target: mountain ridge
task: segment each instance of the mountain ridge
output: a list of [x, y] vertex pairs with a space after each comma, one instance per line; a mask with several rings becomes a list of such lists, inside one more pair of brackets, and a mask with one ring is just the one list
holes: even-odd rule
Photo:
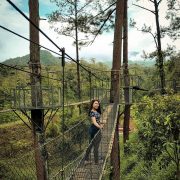
[[[52, 65], [57, 65], [61, 63], [59, 57], [54, 56], [49, 52], [45, 50], [41, 50], [40, 53], [40, 60], [41, 64], [45, 66]], [[28, 53], [27, 55], [21, 57], [11, 58], [4, 61], [2, 63], [9, 65], [25, 66], [29, 65], [28, 64], [30, 58]], [[129, 60], [129, 65], [140, 65], [146, 67], [151, 67], [155, 65], [155, 61], [148, 60], [140, 61], [135, 61]], [[112, 61], [105, 61], [97, 60], [95, 61], [101, 62], [107, 65], [107, 66], [111, 68], [112, 66]]]
[[[40, 53], [40, 61], [42, 65], [55, 65], [60, 64], [60, 62], [59, 58], [54, 56], [49, 52], [45, 50], [41, 50]], [[27, 66], [30, 58], [29, 55], [29, 54], [26, 55], [21, 57], [11, 58], [4, 61], [3, 62], [4, 64], [9, 65], [25, 66]]]

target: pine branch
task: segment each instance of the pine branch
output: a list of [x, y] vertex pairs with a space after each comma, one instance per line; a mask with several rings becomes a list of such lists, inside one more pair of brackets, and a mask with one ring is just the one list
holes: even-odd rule
[[157, 49], [158, 47], [158, 43], [157, 45], [156, 36], [150, 31], [144, 31], [140, 29], [136, 26], [133, 26], [139, 31], [149, 33], [152, 35], [156, 46]]
[[88, 23], [89, 22], [95, 18], [103, 13], [109, 9], [117, 3], [115, 2], [113, 3], [101, 12], [94, 16], [90, 19], [89, 19]]
[[112, 14], [116, 9], [115, 7], [111, 12], [111, 13], [108, 14], [107, 18], [106, 18], [101, 26], [96, 34], [94, 38], [91, 42], [90, 44], [94, 44], [92, 43], [94, 42], [96, 38], [99, 34], [106, 23]]
[[76, 39], [73, 35], [65, 33], [66, 32], [60, 32], [62, 33], [58, 32], [57, 33], [61, 35], [62, 35], [73, 38], [75, 41]]
[[134, 4], [131, 5], [133, 5], [143, 9], [148, 11], [154, 14], [155, 14], [155, 11], [153, 11], [144, 7]]
[[148, 32], [153, 36], [156, 47], [157, 49], [158, 47], [158, 43], [157, 45], [156, 37], [152, 32], [148, 31], [146, 32]]
[[87, 3], [76, 12], [78, 13], [82, 10], [88, 5], [94, 1], [92, 0], [91, 0]]
[[152, 0], [148, 0], [151, 2], [154, 4], [154, 1]]

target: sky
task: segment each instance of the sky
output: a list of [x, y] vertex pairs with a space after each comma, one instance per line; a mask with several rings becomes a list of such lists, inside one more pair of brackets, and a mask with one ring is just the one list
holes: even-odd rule
[[[91, 46], [81, 48], [80, 53], [80, 58], [89, 59], [94, 58], [100, 61], [112, 61], [113, 41], [113, 31], [98, 36], [95, 41]], [[25, 55], [29, 53], [29, 42], [26, 41], [7, 32], [0, 27], [0, 63], [7, 59]], [[27, 21], [24, 17], [17, 12], [6, 0], [0, 0], [0, 25], [10, 29], [28, 38], [29, 36], [29, 25]], [[153, 39], [151, 35], [140, 32], [135, 29], [129, 28], [129, 35], [128, 39], [129, 51], [129, 59], [134, 61], [139, 60], [143, 60], [142, 55], [144, 51], [148, 53], [155, 50], [155, 44]], [[66, 53], [75, 58], [75, 47], [71, 45], [74, 39], [63, 36], [57, 35], [46, 20], [40, 20], [40, 26], [41, 30], [45, 32], [60, 48], [65, 47]], [[152, 26], [153, 30], [155, 30], [155, 18], [153, 14], [149, 12], [137, 7], [131, 4], [135, 3], [135, 1], [129, 0], [128, 11], [128, 17], [136, 20], [138, 27], [141, 27], [145, 22]], [[39, 9], [41, 18], [46, 18], [46, 14], [47, 15], [57, 8], [48, 0], [39, 0]], [[17, 6], [29, 17], [28, 0], [11, 0]], [[168, 23], [165, 17], [167, 7], [166, 6], [165, 0], [163, 0], [160, 6], [160, 23], [163, 25], [167, 25]], [[162, 39], [162, 47], [164, 50], [167, 46], [167, 44], [176, 46], [177, 50], [180, 50], [180, 39], [174, 42], [167, 37]], [[40, 44], [58, 52], [57, 48], [42, 35], [40, 35]], [[148, 2], [148, 0], [141, 0], [138, 4], [153, 10], [152, 3]]]

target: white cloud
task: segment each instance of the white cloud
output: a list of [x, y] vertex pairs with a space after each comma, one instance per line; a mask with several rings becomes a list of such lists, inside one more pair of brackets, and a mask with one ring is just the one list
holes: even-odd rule
[[96, 40], [91, 46], [82, 48], [81, 55], [84, 57], [92, 58], [94, 57], [98, 59], [99, 60], [103, 60], [103, 58], [106, 62], [106, 60], [110, 60], [112, 59], [113, 43], [113, 34], [103, 34], [105, 35], [98, 36]]

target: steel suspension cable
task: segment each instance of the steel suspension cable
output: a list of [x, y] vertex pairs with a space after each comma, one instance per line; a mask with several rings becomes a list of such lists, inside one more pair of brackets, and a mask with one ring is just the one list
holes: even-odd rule
[[[61, 48], [47, 35], [29, 19], [16, 5], [9, 0], [6, 0], [9, 4], [15, 8], [16, 10], [17, 11], [27, 20], [39, 31], [54, 45], [59, 51], [60, 49], [60, 52], [62, 52], [62, 48]], [[71, 60], [83, 68], [85, 71], [89, 72], [89, 70], [87, 69], [82, 65], [72, 58], [71, 56], [66, 53], [64, 54]], [[101, 80], [103, 79], [101, 79], [94, 75], [95, 77]], [[92, 75], [94, 74], [92, 73], [91, 73]]]
[[38, 46], [43, 48], [61, 57], [61, 54], [54, 51], [48, 48], [33, 41], [15, 32], [1, 25], [0, 24], [0, 28], [1, 28], [17, 36], [30, 42], [37, 45]]
[[[57, 55], [61, 57], [62, 55], [61, 54], [54, 51], [50, 49], [35, 42], [17, 33], [1, 25], [0, 24], [0, 28], [1, 28], [17, 36], [30, 42], [39, 46], [40, 47], [41, 47]], [[100, 78], [95, 75], [95, 74], [91, 72], [91, 74], [95, 77], [101, 80]], [[85, 65], [80, 65], [82, 64], [75, 62], [78, 64], [82, 67], [83, 66]], [[65, 58], [70, 60], [72, 60], [68, 57]], [[87, 72], [90, 72], [89, 70], [85, 69]], [[53, 79], [56, 80], [58, 79]], [[48, 78], [47, 76], [46, 78]]]

